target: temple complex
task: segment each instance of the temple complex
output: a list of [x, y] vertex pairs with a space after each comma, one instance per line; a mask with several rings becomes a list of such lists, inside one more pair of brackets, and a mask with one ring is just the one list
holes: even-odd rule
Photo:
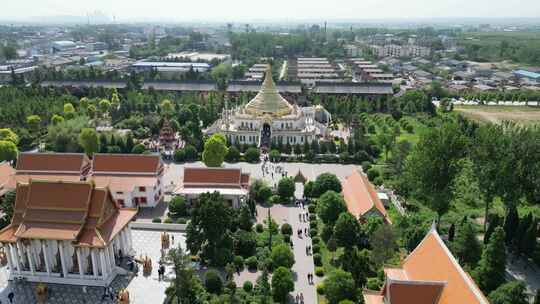
[[125, 273], [123, 269], [117, 266], [120, 258], [133, 253], [131, 234], [129, 223], [137, 213], [137, 209], [120, 209], [107, 188], [98, 188], [92, 182], [50, 181], [41, 181], [30, 179], [28, 183], [17, 183], [13, 217], [10, 224], [0, 231], [0, 242], [6, 250], [9, 273], [9, 279], [22, 278], [34, 282], [70, 284], [93, 286], [108, 286], [117, 274]]
[[331, 118], [330, 113], [320, 106], [302, 107], [291, 103], [281, 96], [273, 80], [270, 66], [268, 66], [264, 81], [257, 95], [246, 104], [232, 109], [224, 109], [222, 117], [206, 130], [205, 134], [223, 133], [231, 143], [256, 145], [264, 149], [268, 149], [272, 143], [292, 144], [301, 144], [329, 136], [329, 125]]

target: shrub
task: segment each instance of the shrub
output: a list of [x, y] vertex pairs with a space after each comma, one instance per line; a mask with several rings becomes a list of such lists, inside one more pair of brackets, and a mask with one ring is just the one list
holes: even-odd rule
[[322, 257], [319, 253], [315, 253], [313, 256], [313, 258], [315, 266], [322, 266]]
[[174, 161], [178, 163], [186, 161], [185, 160], [185, 151], [182, 149], [178, 150], [176, 150], [173, 155], [173, 157]]
[[318, 244], [316, 244], [312, 246], [312, 249], [313, 253], [319, 253], [320, 251], [320, 245]]
[[253, 289], [253, 284], [249, 281], [245, 281], [247, 282], [244, 282], [243, 286], [243, 290], [248, 293], [250, 293]]
[[268, 202], [273, 205], [278, 204], [281, 202], [281, 197], [278, 195], [273, 195], [269, 198]]
[[316, 290], [319, 295], [324, 295], [324, 284], [322, 283], [320, 283], [316, 285]]
[[167, 217], [163, 222], [164, 223], [170, 224], [174, 222], [173, 221], [171, 218]]
[[314, 237], [318, 235], [318, 231], [315, 227], [314, 229], [310, 229], [310, 237]]
[[324, 226], [321, 233], [321, 237], [324, 242], [328, 242], [333, 235], [333, 230], [331, 226], [327, 225], [325, 226]]
[[177, 224], [185, 224], [187, 223], [187, 219], [183, 218], [178, 218], [176, 221]]
[[316, 267], [315, 270], [315, 275], [319, 277], [325, 276], [324, 275], [324, 271], [323, 267]]
[[173, 217], [187, 216], [188, 205], [184, 197], [182, 196], [175, 196], [169, 203], [169, 211]]
[[316, 205], [312, 204], [310, 204], [309, 206], [308, 204], [308, 209], [309, 213], [314, 214], [316, 211]]
[[156, 217], [152, 219], [152, 222], [155, 223], [161, 223], [161, 218], [157, 217]]
[[371, 170], [372, 165], [370, 161], [363, 161], [361, 164], [361, 166], [364, 172], [367, 172], [370, 168]]
[[372, 168], [367, 171], [368, 180], [373, 181], [378, 177], [379, 177], [379, 172], [376, 168]]
[[245, 154], [245, 158], [247, 162], [254, 163], [256, 163], [260, 161], [260, 153], [258, 149], [254, 147], [249, 147], [251, 148], [248, 148]]
[[257, 223], [259, 224], [256, 224], [255, 228], [256, 232], [261, 233], [264, 231], [264, 228], [262, 224], [261, 223]]
[[255, 256], [251, 256], [245, 260], [245, 264], [247, 265], [248, 269], [253, 271], [257, 270], [258, 262], [257, 258]]
[[315, 221], [311, 221], [310, 224], [310, 229], [317, 229], [317, 222]]
[[226, 288], [231, 292], [235, 291], [237, 288], [237, 286], [235, 282], [231, 280], [229, 280], [226, 284]]
[[276, 267], [280, 267], [282, 266], [288, 269], [289, 269], [294, 265], [295, 261], [294, 254], [288, 244], [281, 244], [272, 248], [271, 257], [273, 266]]
[[241, 256], [235, 256], [233, 262], [236, 267], [240, 269], [243, 269], [244, 265], [244, 258]]
[[205, 287], [208, 292], [217, 294], [221, 293], [222, 287], [223, 287], [223, 283], [221, 278], [217, 272], [217, 271], [213, 270], [209, 270], [205, 275]]
[[312, 214], [309, 214], [309, 218], [310, 222], [313, 221], [317, 222], [316, 221], [316, 219], [317, 219], [315, 214], [314, 213], [310, 213]]
[[286, 223], [281, 226], [281, 233], [284, 235], [290, 235], [288, 236], [292, 235], [292, 228], [290, 224]]
[[319, 237], [315, 237], [313, 238], [312, 239], [312, 244], [315, 245], [320, 243], [320, 239]]
[[281, 159], [281, 153], [277, 150], [273, 149], [275, 150], [271, 150], [269, 154], [269, 158], [271, 162], [279, 162]]
[[366, 288], [372, 290], [380, 290], [381, 286], [382, 288], [382, 283], [380, 279], [376, 277], [372, 277], [367, 279]]
[[225, 160], [228, 162], [238, 162], [240, 158], [240, 152], [235, 146], [231, 146], [228, 151], [225, 157]]

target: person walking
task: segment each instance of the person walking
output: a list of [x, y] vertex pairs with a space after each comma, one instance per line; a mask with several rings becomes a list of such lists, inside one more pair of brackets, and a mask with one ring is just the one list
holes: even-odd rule
[[12, 290], [8, 295], [8, 300], [9, 298], [10, 303], [13, 303], [13, 299], [14, 299], [15, 295]]

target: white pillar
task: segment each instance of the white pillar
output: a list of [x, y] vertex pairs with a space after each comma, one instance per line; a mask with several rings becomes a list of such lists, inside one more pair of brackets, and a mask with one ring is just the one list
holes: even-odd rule
[[119, 234], [118, 232], [117, 238], [119, 241], [119, 247], [122, 252], [122, 254], [125, 254], [125, 245], [123, 235], [123, 230], [121, 230]]
[[8, 247], [4, 246], [4, 252], [6, 256], [9, 269], [12, 274], [14, 270], [13, 268], [13, 265], [12, 260], [10, 247]]
[[64, 246], [63, 241], [58, 241], [59, 250], [60, 254], [61, 263], [62, 271], [64, 277], [67, 277], [68, 272], [67, 271], [66, 263], [64, 253]]
[[17, 273], [20, 273], [21, 269], [18, 255], [16, 251], [16, 249], [10, 242], [9, 245], [10, 253], [11, 255], [16, 268]]
[[128, 242], [128, 245], [130, 253], [133, 251], [132, 236], [131, 227], [128, 225], [126, 229], [126, 234]]
[[83, 279], [84, 273], [83, 265], [81, 257], [81, 249], [83, 248], [78, 247], [76, 249], [75, 247], [76, 253], [78, 266], [79, 270], [80, 278]]
[[26, 251], [29, 263], [30, 269], [32, 275], [35, 275], [35, 270], [34, 266], [33, 259], [31, 251], [32, 247], [30, 246], [26, 246]]
[[110, 260], [109, 259], [111, 270], [111, 271], [116, 267], [115, 260], [114, 251], [112, 241], [107, 248]]
[[100, 261], [101, 265], [102, 275], [104, 279], [108, 276], [108, 264], [104, 248], [99, 250], [100, 257]]
[[49, 259], [48, 252], [47, 248], [45, 244], [46, 241], [41, 243], [42, 247], [42, 251], [44, 256], [45, 265], [46, 267], [47, 275], [50, 276], [51, 271]]
[[94, 278], [97, 278], [98, 276], [98, 270], [97, 263], [96, 258], [97, 260], [95, 249], [91, 248], [90, 249], [91, 260], [92, 262], [92, 267]]

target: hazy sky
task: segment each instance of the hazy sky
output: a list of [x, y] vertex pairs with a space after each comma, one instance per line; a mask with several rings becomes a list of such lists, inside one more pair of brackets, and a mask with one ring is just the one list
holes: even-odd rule
[[109, 16], [115, 15], [117, 20], [144, 19], [158, 20], [162, 18], [168, 21], [183, 21], [207, 19], [226, 21], [231, 21], [245, 19], [282, 19], [286, 20], [314, 18], [319, 19], [342, 19], [419, 18], [462, 17], [540, 17], [540, 0], [323, 0], [268, 0], [264, 1], [256, 0], [1, 0], [0, 19], [28, 18], [33, 16], [66, 15], [83, 15], [96, 11], [100, 11]]

